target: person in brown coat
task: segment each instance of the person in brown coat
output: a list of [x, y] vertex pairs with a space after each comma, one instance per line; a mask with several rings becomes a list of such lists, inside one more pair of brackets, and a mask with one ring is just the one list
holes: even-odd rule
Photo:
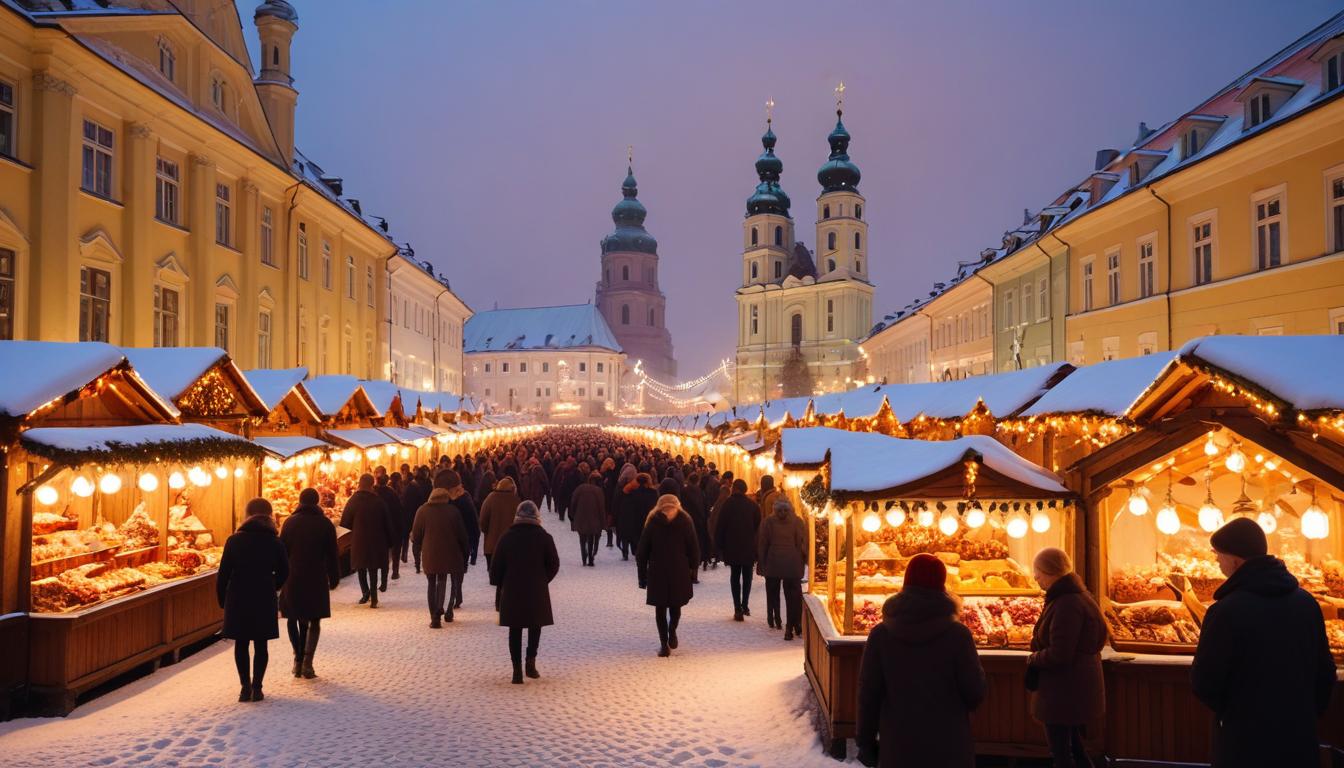
[[[795, 513], [789, 500], [776, 493], [769, 515], [762, 522], [759, 537], [758, 569], [765, 580], [768, 624], [773, 628], [785, 627], [784, 640], [791, 641], [795, 634], [801, 635], [801, 584], [806, 564], [806, 531], [804, 523]], [[783, 587], [787, 621], [780, 621], [780, 591]]]
[[1045, 607], [1033, 630], [1027, 677], [1028, 689], [1034, 689], [1031, 709], [1033, 717], [1044, 726], [1055, 765], [1061, 768], [1091, 768], [1092, 764], [1083, 743], [1087, 723], [1099, 721], [1104, 712], [1105, 702], [1103, 671], [1100, 653], [1106, 642], [1107, 632], [1099, 607], [1076, 574], [1067, 554], [1058, 548], [1047, 548], [1038, 553], [1033, 564], [1034, 577], [1045, 593]]
[[[245, 509], [245, 520], [226, 541], [218, 568], [216, 588], [218, 602], [223, 611], [222, 637], [235, 640], [234, 655], [236, 668], [241, 685], [240, 702], [262, 701], [264, 697], [262, 687], [268, 660], [268, 640], [279, 637], [277, 614], [277, 594], [288, 577], [288, 563], [285, 549], [279, 540], [270, 502], [258, 498], [249, 501]], [[253, 658], [249, 661], [249, 645], [251, 645]]]
[[550, 483], [546, 473], [537, 459], [532, 457], [528, 462], [520, 478], [521, 489], [520, 496], [525, 499], [531, 501], [540, 508], [545, 497], [549, 495]]
[[441, 628], [441, 619], [453, 622], [453, 608], [450, 603], [445, 610], [445, 601], [450, 578], [459, 584], [466, 570], [470, 549], [468, 533], [459, 510], [450, 497], [449, 484], [461, 486], [452, 470], [443, 470], [436, 476], [433, 489], [427, 502], [418, 509], [412, 527], [412, 548], [427, 578], [428, 602], [431, 619], [430, 628]]
[[660, 641], [659, 657], [670, 657], [670, 650], [678, 647], [677, 631], [682, 607], [692, 599], [694, 582], [699, 561], [698, 542], [693, 522], [682, 508], [676, 495], [664, 495], [658, 499], [644, 526], [636, 551], [636, 562], [640, 588], [646, 590], [646, 604], [655, 607], [655, 619]]
[[295, 657], [293, 677], [316, 678], [313, 661], [320, 634], [320, 621], [330, 616], [330, 591], [337, 586], [340, 576], [336, 532], [335, 527], [318, 505], [319, 496], [316, 490], [307, 487], [300, 493], [298, 506], [282, 527], [279, 537], [288, 555], [289, 575], [279, 596], [279, 610], [287, 620], [287, 631]]
[[595, 556], [599, 546], [601, 534], [606, 525], [607, 514], [606, 507], [606, 495], [603, 487], [604, 477], [598, 472], [592, 472], [584, 483], [575, 488], [569, 501], [569, 509], [572, 529], [579, 534], [583, 566], [595, 567]]
[[348, 501], [342, 513], [341, 526], [351, 530], [351, 545], [350, 554], [351, 568], [357, 573], [362, 595], [359, 604], [369, 603], [371, 608], [378, 608], [377, 582], [379, 570], [387, 568], [391, 545], [395, 537], [395, 530], [384, 502], [374, 491], [374, 477], [367, 473], [360, 476], [358, 488]]
[[480, 527], [484, 538], [483, 547], [488, 569], [498, 541], [513, 526], [515, 513], [522, 500], [518, 494], [513, 479], [506, 476], [497, 483], [494, 488], [485, 499], [480, 508]]
[[936, 556], [919, 553], [908, 563], [902, 590], [884, 602], [883, 621], [871, 630], [861, 660], [859, 687], [859, 711], [856, 740], [862, 765], [886, 768], [975, 768], [975, 754], [969, 714], [983, 701], [987, 682], [970, 631], [957, 620], [958, 604], [945, 590], [946, 568]]
[[528, 500], [518, 504], [512, 525], [499, 541], [489, 571], [490, 583], [499, 589], [499, 625], [509, 627], [509, 647], [513, 670], [512, 684], [523, 684], [522, 631], [527, 629], [526, 677], [540, 678], [536, 663], [541, 627], [553, 625], [554, 621], [548, 586], [559, 571], [559, 558], [553, 538], [542, 526], [537, 506]]

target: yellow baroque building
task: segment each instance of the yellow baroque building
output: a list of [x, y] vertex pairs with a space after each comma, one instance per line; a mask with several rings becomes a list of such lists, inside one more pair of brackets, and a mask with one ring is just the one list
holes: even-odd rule
[[262, 60], [257, 72], [246, 48], [242, 21], [232, 0], [150, 0], [64, 3], [51, 0], [0, 2], [0, 338], [103, 341], [126, 346], [221, 346], [246, 369], [305, 365], [315, 374], [344, 373], [381, 378], [389, 260], [398, 249], [344, 194], [341, 182], [294, 148], [297, 94], [291, 74], [290, 43], [298, 27], [295, 9], [283, 0], [266, 0], [254, 12]]

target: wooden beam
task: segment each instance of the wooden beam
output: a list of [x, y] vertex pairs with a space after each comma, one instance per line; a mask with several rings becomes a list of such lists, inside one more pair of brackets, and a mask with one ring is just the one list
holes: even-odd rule
[[1316, 454], [1305, 450], [1283, 434], [1270, 428], [1258, 419], [1247, 416], [1227, 417], [1224, 421], [1225, 426], [1239, 435], [1277, 454], [1291, 463], [1338, 489], [1344, 490], [1344, 472], [1330, 464]]

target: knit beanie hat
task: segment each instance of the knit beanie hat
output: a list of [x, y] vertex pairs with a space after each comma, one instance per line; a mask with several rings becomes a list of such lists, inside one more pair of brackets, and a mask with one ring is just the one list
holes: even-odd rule
[[515, 523], [540, 524], [540, 518], [539, 511], [535, 503], [528, 501], [523, 501], [518, 506], [516, 510], [514, 519]]
[[444, 469], [436, 474], [433, 484], [434, 488], [451, 489], [461, 485], [461, 480], [459, 475], [454, 470], [448, 469]]
[[245, 518], [249, 518], [259, 516], [271, 517], [273, 511], [271, 503], [267, 500], [263, 498], [254, 498], [247, 503], [245, 509]]
[[914, 556], [908, 564], [904, 578], [904, 587], [917, 587], [941, 590], [945, 588], [947, 572], [946, 567], [940, 559], [933, 555], [925, 553], [921, 553]]
[[1237, 517], [1227, 523], [1212, 534], [1210, 541], [1212, 548], [1217, 552], [1246, 559], [1263, 556], [1269, 552], [1266, 536], [1260, 525], [1254, 520], [1244, 517]]

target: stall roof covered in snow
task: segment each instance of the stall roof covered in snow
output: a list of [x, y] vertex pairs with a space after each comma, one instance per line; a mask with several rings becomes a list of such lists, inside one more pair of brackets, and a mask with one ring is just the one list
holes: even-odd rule
[[157, 392], [167, 399], [175, 401], [194, 383], [212, 367], [227, 357], [227, 353], [218, 347], [153, 347], [149, 348], [124, 348], [123, 352], [139, 375]]
[[178, 462], [194, 462], [227, 458], [259, 458], [263, 452], [262, 447], [244, 438], [200, 424], [172, 424], [104, 427], [56, 428], [36, 428], [24, 432], [20, 437], [23, 447], [31, 453], [45, 457], [59, 464], [74, 466], [96, 462], [106, 464], [147, 464], [160, 459]]
[[352, 398], [357, 396], [361, 391], [360, 381], [352, 375], [326, 375], [307, 380], [303, 383], [323, 417], [331, 417], [339, 413]]
[[819, 396], [812, 400], [816, 415], [836, 415], [842, 413], [848, 418], [871, 418], [879, 412], [887, 390], [892, 385], [870, 385], [858, 389]]
[[803, 418], [811, 398], [804, 396], [803, 397], [783, 398], [766, 402], [761, 405], [761, 412], [767, 423], [773, 426], [777, 426], [783, 422], [787, 416], [791, 416], [795, 419]]
[[[393, 403], [401, 395], [401, 391], [397, 385], [389, 381], [375, 380], [362, 380], [358, 383], [364, 390], [379, 415], [387, 414]], [[404, 400], [402, 405], [403, 413], [405, 409]]]
[[273, 411], [294, 388], [302, 383], [309, 373], [306, 367], [283, 369], [255, 369], [244, 372], [244, 376], [265, 405], [268, 411]]
[[1213, 336], [1191, 340], [1180, 349], [1178, 355], [1183, 362], [1211, 367], [1259, 387], [1267, 393], [1301, 411], [1344, 410], [1344, 336], [1334, 335], [1310, 336]]
[[903, 423], [911, 421], [920, 416], [936, 419], [953, 419], [968, 415], [981, 401], [993, 416], [1002, 419], [1014, 416], [1041, 396], [1057, 378], [1074, 368], [1067, 363], [1051, 363], [1046, 365], [1010, 372], [951, 381], [916, 384], [888, 385], [884, 390], [896, 418]]
[[468, 353], [478, 352], [544, 350], [594, 347], [618, 352], [622, 350], [614, 335], [596, 307], [591, 304], [547, 307], [490, 310], [476, 313], [466, 322], [464, 330], [464, 351]]
[[413, 444], [417, 441], [423, 439], [427, 436], [411, 429], [396, 427], [381, 427], [380, 430], [396, 441], [408, 444]]
[[364, 449], [398, 443], [396, 439], [376, 428], [353, 428], [351, 429], [341, 429], [327, 430], [325, 434], [352, 447]]
[[825, 427], [814, 427], [810, 428], [793, 428], [781, 430], [781, 437], [778, 445], [779, 461], [787, 468], [805, 469], [817, 467], [824, 464], [832, 446], [843, 442], [861, 445], [866, 443], [876, 445], [881, 444], [892, 438], [876, 433], [863, 433]]
[[47, 403], [82, 388], [122, 363], [125, 357], [121, 349], [99, 342], [70, 343], [35, 341], [1, 341], [0, 346], [0, 416], [20, 418]]
[[278, 458], [285, 459], [313, 450], [329, 450], [335, 446], [316, 438], [301, 436], [273, 436], [271, 437], [255, 437], [253, 441]]
[[1108, 361], [1078, 368], [1048, 391], [1021, 415], [1025, 417], [1073, 414], [1086, 414], [1120, 418], [1126, 416], [1130, 409], [1151, 386], [1168, 364], [1176, 357], [1175, 353], [1165, 352], [1133, 358]]
[[994, 472], [1003, 478], [1006, 492], [996, 495], [1003, 498], [1048, 498], [1073, 496], [1057, 476], [1033, 464], [994, 439], [986, 436], [974, 435], [947, 441], [930, 441], [883, 437], [879, 442], [866, 433], [845, 433], [856, 437], [835, 439], [830, 446], [830, 466], [831, 492], [841, 497], [907, 493], [918, 494], [923, 486], [949, 470], [960, 471], [966, 460], [976, 460], [982, 465], [979, 483], [988, 486]]

